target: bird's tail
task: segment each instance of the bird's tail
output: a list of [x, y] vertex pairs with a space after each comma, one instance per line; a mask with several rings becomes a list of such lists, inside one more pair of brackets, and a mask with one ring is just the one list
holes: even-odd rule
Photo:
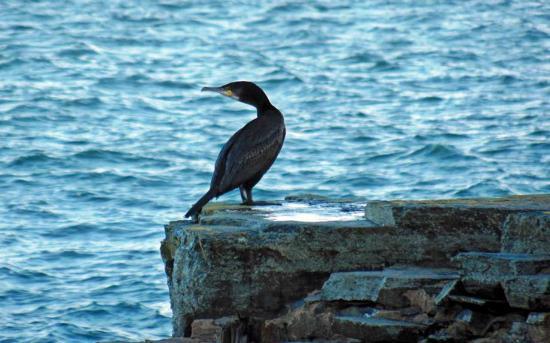
[[209, 202], [213, 197], [214, 199], [215, 193], [211, 190], [210, 190], [200, 198], [191, 208], [185, 215], [186, 218], [192, 216], [194, 217], [200, 213], [204, 205]]

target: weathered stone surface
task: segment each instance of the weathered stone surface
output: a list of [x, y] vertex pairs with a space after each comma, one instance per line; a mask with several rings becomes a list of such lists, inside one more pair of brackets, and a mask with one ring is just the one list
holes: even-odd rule
[[262, 328], [261, 340], [277, 342], [289, 341], [293, 341], [310, 338], [331, 338], [332, 334], [331, 330], [331, 326], [333, 319], [333, 311], [327, 308], [321, 303], [304, 304], [304, 306], [301, 306], [278, 318], [270, 320], [266, 320]]
[[392, 203], [388, 201], [371, 201], [366, 204], [365, 210], [365, 217], [378, 225], [383, 226], [396, 226], [392, 208]]
[[546, 343], [550, 342], [550, 326], [549, 326], [528, 325], [527, 328], [528, 336], [531, 340], [534, 343]]
[[192, 326], [192, 331], [191, 338], [194, 338], [200, 341], [211, 342], [220, 342], [223, 334], [223, 330], [220, 326], [216, 325], [212, 319], [204, 319], [202, 320], [197, 320], [193, 321]]
[[410, 298], [404, 295], [407, 291], [421, 289], [430, 297], [435, 297], [448, 283], [458, 279], [459, 275], [457, 272], [446, 269], [434, 269], [411, 267], [391, 268], [387, 268], [381, 271], [347, 272], [333, 273], [323, 286], [321, 298], [326, 301], [367, 301], [374, 302], [391, 307], [404, 307], [410, 305]]
[[374, 272], [374, 275], [366, 272], [344, 272], [342, 273], [333, 273], [323, 286], [321, 295], [321, 299], [325, 301], [369, 301], [374, 302], [376, 301], [384, 283], [384, 279], [379, 272]]
[[377, 201], [368, 203], [365, 210], [366, 217], [376, 223], [389, 225], [393, 222], [396, 226], [435, 232], [445, 232], [456, 229], [460, 230], [491, 233], [499, 233], [502, 225], [507, 218], [508, 214], [530, 211], [550, 211], [550, 195], [522, 195], [497, 198], [458, 199], [438, 200], [404, 201]]
[[284, 341], [284, 343], [362, 343], [362, 341], [357, 339], [349, 338], [341, 336], [335, 336], [334, 338], [328, 339], [320, 339], [314, 338], [302, 340]]
[[[188, 333], [187, 328], [193, 318], [214, 318], [238, 313], [243, 316], [273, 316], [287, 304], [303, 297], [309, 292], [320, 287], [332, 271], [353, 268], [374, 268], [382, 266], [387, 258], [391, 260], [398, 256], [389, 246], [395, 246], [389, 233], [393, 228], [376, 228], [364, 221], [330, 223], [270, 222], [264, 219], [254, 217], [248, 224], [239, 226], [216, 225], [212, 220], [208, 226], [189, 224], [185, 222], [174, 222], [167, 226], [167, 238], [163, 243], [162, 249], [166, 267], [173, 311], [174, 333], [179, 336]], [[237, 214], [227, 214], [224, 220], [242, 218]]]
[[545, 254], [550, 254], [550, 210], [546, 211], [510, 214], [503, 226], [502, 247], [502, 251], [516, 253]]
[[547, 273], [550, 269], [550, 255], [539, 255], [500, 253], [469, 252], [459, 254], [453, 259], [463, 272], [462, 283], [467, 292], [474, 294], [479, 294], [490, 297], [495, 295], [498, 296], [498, 289], [502, 287], [502, 282], [520, 275], [532, 275], [542, 273]]
[[366, 220], [355, 220], [326, 222], [272, 221], [268, 210], [237, 209], [232, 207], [227, 211], [219, 210], [203, 217], [200, 224], [194, 225], [186, 221], [172, 222], [166, 228], [166, 239], [162, 242], [161, 250], [167, 273], [173, 312], [173, 326], [175, 335], [189, 334], [189, 324], [193, 318], [215, 318], [239, 313], [244, 316], [271, 317], [288, 303], [303, 297], [309, 292], [320, 287], [332, 271], [378, 269], [389, 264], [447, 265], [453, 253], [468, 246], [484, 245], [483, 240], [473, 243], [463, 239], [463, 234], [437, 244], [424, 235], [414, 232], [403, 233], [394, 227], [378, 227]]
[[466, 296], [460, 295], [451, 295], [447, 298], [451, 301], [467, 305], [479, 306], [480, 307], [486, 306], [501, 307], [507, 303], [505, 301], [485, 299], [477, 297]]
[[[456, 319], [457, 314], [474, 305], [482, 312], [505, 299], [522, 311], [527, 308], [545, 311], [547, 284], [540, 275], [547, 273], [548, 256], [476, 254], [463, 254], [453, 262], [450, 258], [463, 251], [499, 252], [508, 249], [514, 252], [545, 252], [546, 219], [550, 195], [487, 199], [468, 199], [433, 201], [413, 201], [369, 202], [366, 209], [360, 203], [313, 198], [299, 198], [274, 205], [252, 207], [214, 203], [206, 208], [199, 224], [182, 221], [172, 222], [165, 228], [166, 238], [160, 246], [169, 286], [173, 317], [174, 336], [191, 335], [192, 325], [211, 323], [213, 330], [220, 327], [219, 323], [207, 319], [236, 315], [244, 321], [248, 341], [307, 340], [346, 340], [384, 337], [390, 341], [405, 340], [404, 332], [411, 333], [415, 340], [422, 334], [435, 332], [426, 328], [437, 322], [437, 328], [448, 326], [439, 337], [470, 338], [471, 324]], [[492, 295], [479, 304], [456, 299], [467, 295], [452, 293], [455, 288], [468, 291], [468, 283], [479, 276], [481, 286]], [[510, 336], [511, 321], [507, 319], [506, 328], [490, 324], [484, 335], [498, 337], [516, 337], [520, 331], [526, 335], [530, 324], [525, 324]], [[458, 265], [464, 269], [463, 280], [457, 283], [457, 275], [440, 278], [426, 275], [428, 268], [446, 268]], [[357, 301], [378, 308], [377, 316], [365, 317]], [[363, 277], [363, 281], [337, 281], [343, 274]], [[415, 272], [407, 272], [394, 267], [382, 269], [394, 265], [415, 265]], [[534, 230], [540, 242], [529, 247], [528, 236]], [[321, 293], [309, 294], [318, 289], [330, 278]], [[342, 306], [347, 309], [349, 315], [342, 316]], [[389, 323], [385, 320], [389, 318], [402, 319]], [[300, 306], [290, 305], [301, 300]], [[346, 328], [353, 334], [343, 334]], [[463, 335], [453, 335], [453, 330]]]
[[334, 320], [332, 328], [334, 332], [340, 333], [349, 337], [360, 339], [367, 342], [416, 342], [418, 337], [426, 326], [418, 324], [402, 321], [393, 320], [378, 318], [351, 317], [337, 316]]
[[456, 339], [455, 339], [448, 334], [445, 330], [439, 330], [434, 333], [429, 335], [428, 337], [423, 339], [418, 342], [420, 343], [452, 343], [456, 342]]
[[550, 342], [550, 312], [534, 312], [530, 313], [526, 321], [528, 325], [527, 328], [529, 336], [533, 341], [537, 343]]
[[202, 319], [194, 320], [191, 325], [191, 338], [201, 342], [237, 343], [247, 343], [247, 336], [245, 332], [246, 326], [235, 316], [230, 317], [224, 317], [216, 319]]
[[490, 332], [486, 333], [486, 337], [468, 340], [468, 342], [473, 343], [534, 343], [542, 343], [540, 342], [536, 342], [530, 339], [527, 329], [527, 324], [518, 321], [509, 323], [505, 318], [498, 318], [499, 319], [503, 319], [494, 325], [501, 326]]
[[[194, 338], [180, 337], [173, 337], [171, 338], [164, 339], [158, 340], [146, 340], [141, 343], [207, 343]], [[108, 343], [131, 343], [129, 342], [105, 342]]]
[[[371, 314], [362, 315], [363, 317], [374, 318], [388, 319], [398, 321], [402, 321], [427, 326], [431, 325], [435, 322], [429, 315], [425, 313], [419, 308], [415, 306], [391, 310], [392, 309], [377, 309]], [[344, 315], [341, 312], [340, 315]]]
[[502, 283], [506, 298], [510, 306], [513, 307], [534, 310], [550, 310], [550, 274], [543, 274], [539, 275], [521, 276], [508, 279]]
[[409, 304], [418, 308], [427, 314], [434, 315], [437, 308], [441, 303], [449, 297], [450, 293], [454, 290], [459, 280], [455, 279], [449, 281], [440, 289], [438, 293], [422, 288], [406, 291], [403, 295], [409, 300]]
[[523, 275], [532, 275], [542, 273], [550, 272], [550, 255], [539, 255], [523, 254], [501, 253], [467, 252], [458, 254], [454, 259], [465, 273], [466, 276], [473, 274], [484, 274], [491, 277]]
[[526, 321], [527, 324], [538, 325], [548, 325], [549, 330], [550, 328], [550, 312], [533, 312], [531, 313], [530, 313]]
[[[376, 201], [367, 203], [365, 210], [365, 217], [381, 226], [397, 226], [403, 234], [414, 232], [428, 238], [434, 251], [433, 255], [442, 252], [436, 247], [443, 245], [449, 248], [455, 243], [457, 249], [450, 249], [445, 257], [449, 258], [461, 251], [489, 251], [496, 252], [501, 250], [501, 241], [503, 225], [510, 214], [550, 211], [550, 195], [530, 195], [526, 196], [513, 196], [502, 198], [457, 199], [420, 201]], [[458, 241], [457, 237], [462, 237]], [[546, 245], [541, 244], [541, 248]]]
[[[424, 289], [415, 289], [413, 290], [409, 290], [403, 293], [403, 296], [407, 299], [409, 304], [416, 307], [420, 309], [426, 313], [433, 314], [436, 308], [435, 297], [436, 296], [428, 294]], [[452, 280], [449, 284], [454, 282]]]
[[456, 318], [456, 321], [461, 322], [461, 323], [465, 329], [466, 336], [483, 336], [488, 326], [488, 324], [495, 318], [487, 313], [486, 313], [469, 309], [465, 309], [459, 313]]

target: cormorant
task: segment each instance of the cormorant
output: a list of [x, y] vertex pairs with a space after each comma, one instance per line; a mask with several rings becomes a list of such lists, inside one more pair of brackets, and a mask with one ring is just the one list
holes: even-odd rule
[[192, 216], [197, 220], [203, 206], [213, 198], [224, 194], [238, 187], [243, 203], [249, 205], [253, 205], [252, 189], [269, 169], [277, 157], [282, 147], [286, 132], [283, 115], [279, 110], [272, 105], [263, 90], [254, 83], [246, 81], [237, 81], [218, 87], [204, 87], [201, 91], [212, 91], [253, 106], [257, 109], [257, 117], [248, 123], [234, 134], [225, 144], [219, 154], [215, 164], [215, 169], [211, 181], [210, 188], [192, 207], [184, 217]]

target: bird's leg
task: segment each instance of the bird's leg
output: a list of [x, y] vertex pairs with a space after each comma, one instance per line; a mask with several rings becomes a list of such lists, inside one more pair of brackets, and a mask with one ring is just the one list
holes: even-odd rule
[[247, 202], [247, 195], [243, 185], [241, 185], [240, 187], [239, 185], [240, 197], [241, 195], [242, 204], [246, 204]]
[[252, 205], [254, 204], [252, 194], [252, 188], [247, 188], [245, 189], [247, 201], [246, 202], [247, 205]]

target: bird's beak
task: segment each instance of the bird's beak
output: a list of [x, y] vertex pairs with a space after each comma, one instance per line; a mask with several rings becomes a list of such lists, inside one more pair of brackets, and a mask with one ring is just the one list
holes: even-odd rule
[[222, 87], [204, 87], [200, 90], [203, 91], [207, 91], [219, 93], [225, 96], [231, 97], [235, 97], [234, 96], [233, 92], [229, 89], [225, 89]]

